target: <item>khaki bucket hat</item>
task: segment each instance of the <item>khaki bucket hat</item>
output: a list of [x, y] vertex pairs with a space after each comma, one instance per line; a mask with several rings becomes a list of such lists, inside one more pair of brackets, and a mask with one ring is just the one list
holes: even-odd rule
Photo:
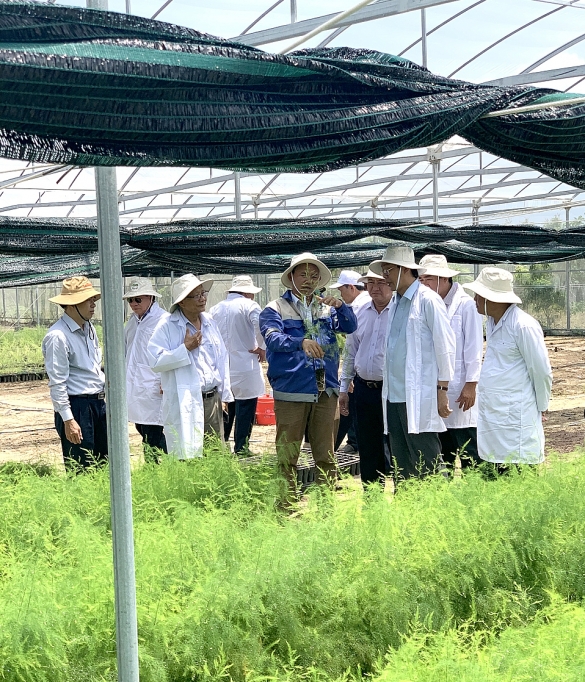
[[382, 259], [374, 261], [370, 264], [369, 269], [377, 275], [382, 275], [382, 264], [385, 263], [403, 267], [413, 270], [417, 270], [420, 275], [424, 269], [416, 263], [413, 249], [406, 246], [389, 246], [386, 249]]
[[227, 293], [244, 293], [255, 294], [260, 292], [263, 288], [255, 286], [251, 277], [247, 275], [237, 275], [233, 277], [231, 286]]
[[421, 274], [446, 278], [454, 277], [462, 273], [449, 267], [446, 257], [440, 254], [427, 254], [419, 261], [419, 268], [424, 270], [425, 272]]
[[52, 302], [59, 305], [77, 305], [93, 297], [99, 300], [101, 295], [93, 286], [89, 279], [84, 276], [76, 276], [63, 280], [61, 295], [48, 299]]
[[374, 272], [370, 269], [369, 269], [367, 273], [359, 278], [358, 280], [360, 283], [364, 283], [367, 284], [369, 279], [374, 279], [378, 280], [385, 281], [385, 278], [381, 275]]
[[140, 277], [136, 276], [131, 278], [125, 294], [123, 295], [123, 299], [133, 298], [139, 296], [148, 296], [161, 297], [160, 293], [156, 292], [151, 282], [148, 278]]
[[513, 275], [506, 270], [494, 267], [485, 267], [480, 273], [474, 282], [461, 285], [466, 289], [478, 294], [487, 300], [496, 303], [522, 303], [521, 299], [513, 292]]
[[192, 291], [202, 285], [204, 291], [208, 292], [211, 288], [214, 282], [212, 279], [206, 280], [201, 280], [196, 276], [192, 274], [186, 274], [174, 281], [172, 288], [172, 298], [173, 302], [170, 308], [171, 313], [177, 309], [178, 303], [185, 299]]
[[320, 261], [313, 253], [306, 252], [293, 257], [290, 265], [284, 272], [281, 277], [281, 282], [285, 288], [290, 289], [291, 287], [291, 280], [287, 277], [298, 265], [307, 263], [315, 265], [318, 269], [320, 274], [320, 278], [316, 288], [325, 287], [331, 281], [331, 273], [325, 264]]

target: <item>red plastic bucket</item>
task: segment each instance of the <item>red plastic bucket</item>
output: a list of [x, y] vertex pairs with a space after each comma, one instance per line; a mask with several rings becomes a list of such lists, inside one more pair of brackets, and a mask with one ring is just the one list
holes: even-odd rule
[[274, 400], [272, 396], [268, 395], [265, 395], [258, 398], [256, 412], [256, 423], [259, 425], [275, 425], [276, 423], [274, 408]]

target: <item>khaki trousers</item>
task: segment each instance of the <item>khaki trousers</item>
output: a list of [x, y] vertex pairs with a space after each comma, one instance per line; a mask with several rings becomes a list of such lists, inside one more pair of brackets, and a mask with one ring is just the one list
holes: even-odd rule
[[222, 403], [219, 392], [217, 390], [212, 396], [203, 399], [204, 415], [204, 434], [215, 434], [219, 436], [222, 441], [224, 441], [224, 434], [223, 411]]
[[279, 468], [287, 480], [290, 491], [297, 491], [297, 467], [300, 450], [305, 431], [307, 429], [313, 457], [317, 470], [316, 483], [326, 483], [335, 479], [336, 463], [334, 456], [334, 443], [339, 424], [339, 415], [338, 398], [335, 394], [328, 396], [326, 392], [321, 392], [317, 403], [274, 401], [277, 428], [276, 435], [276, 445]]

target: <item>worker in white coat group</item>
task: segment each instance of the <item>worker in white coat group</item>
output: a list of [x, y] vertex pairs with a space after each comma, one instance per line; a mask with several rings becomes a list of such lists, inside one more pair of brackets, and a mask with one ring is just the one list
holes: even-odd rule
[[180, 459], [202, 456], [204, 433], [216, 434], [223, 440], [223, 416], [222, 401], [229, 402], [233, 400], [230, 387], [228, 354], [218, 329], [211, 316], [205, 313], [207, 295], [214, 280], [201, 281], [191, 273], [176, 279], [172, 287], [172, 304], [169, 317], [160, 321], [148, 345], [150, 366], [156, 372], [160, 372], [163, 395], [163, 411], [164, 431], [169, 452]]
[[211, 308], [210, 313], [218, 327], [229, 354], [230, 380], [234, 401], [227, 403], [227, 411], [224, 415], [224, 434], [227, 442], [235, 420], [234, 443], [234, 453], [239, 454], [247, 452], [255, 416], [258, 398], [266, 393], [266, 389], [261, 364], [266, 359], [265, 344], [259, 326], [260, 307], [253, 297], [263, 289], [254, 285], [251, 277], [246, 275], [237, 275], [233, 279], [226, 299]]
[[127, 301], [133, 313], [125, 327], [126, 378], [127, 392], [128, 420], [134, 423], [142, 438], [146, 458], [153, 448], [167, 452], [166, 442], [163, 430], [162, 411], [162, 396], [160, 374], [154, 372], [150, 367], [147, 346], [159, 321], [169, 315], [159, 305], [155, 299], [161, 296], [153, 287], [149, 279], [141, 277], [132, 277], [123, 298]]
[[447, 430], [439, 434], [444, 462], [451, 465], [455, 463], [456, 454], [460, 453], [461, 468], [480, 463], [477, 448], [477, 410], [476, 391], [480, 373], [483, 353], [483, 328], [481, 318], [477, 314], [475, 302], [452, 278], [462, 273], [449, 267], [445, 256], [437, 254], [429, 254], [420, 259], [419, 266], [425, 270], [419, 277], [421, 282], [440, 295], [446, 306], [448, 319], [456, 337], [456, 351], [455, 374], [447, 393], [452, 412], [444, 421]]
[[508, 271], [493, 267], [485, 267], [475, 281], [463, 286], [474, 293], [478, 313], [487, 316], [487, 347], [478, 387], [479, 410], [477, 431], [479, 456], [486, 461], [494, 463], [499, 471], [506, 470], [510, 464], [537, 464], [544, 460], [544, 435], [542, 416], [548, 408], [552, 385], [552, 372], [540, 324], [531, 316], [516, 306], [522, 300], [513, 292], [513, 277]]
[[438, 433], [446, 430], [443, 419], [451, 413], [447, 396], [448, 386], [454, 375], [455, 355], [455, 336], [449, 324], [444, 303], [438, 295], [418, 281], [418, 269], [412, 248], [404, 246], [389, 246], [381, 260], [370, 263], [370, 270], [376, 274], [381, 274], [395, 292], [389, 307], [382, 394], [385, 422], [394, 468], [395, 480], [428, 474], [442, 465], [441, 446]]

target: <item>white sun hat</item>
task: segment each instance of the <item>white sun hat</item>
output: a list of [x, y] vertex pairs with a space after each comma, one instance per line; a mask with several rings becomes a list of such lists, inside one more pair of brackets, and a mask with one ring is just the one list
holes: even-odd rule
[[124, 299], [132, 298], [140, 296], [151, 296], [158, 297], [162, 294], [156, 292], [150, 280], [147, 278], [135, 276], [131, 278], [123, 298]]
[[369, 269], [376, 274], [382, 275], [382, 263], [390, 264], [416, 270], [421, 274], [423, 269], [416, 263], [413, 249], [407, 246], [389, 246], [386, 249], [382, 259], [374, 261], [370, 264]]
[[358, 281], [361, 283], [367, 284], [368, 283], [368, 279], [385, 280], [385, 278], [381, 275], [374, 272], [370, 269], [369, 269], [367, 273], [364, 275], [360, 277]]
[[419, 267], [425, 271], [424, 274], [427, 275], [448, 278], [454, 277], [462, 273], [461, 272], [450, 268], [445, 256], [440, 254], [427, 254], [419, 261]]
[[471, 283], [461, 285], [465, 288], [481, 296], [489, 301], [497, 303], [522, 303], [521, 299], [513, 292], [513, 277], [511, 273], [504, 269], [493, 267], [484, 267], [476, 279]]
[[330, 285], [330, 288], [334, 289], [338, 289], [345, 285], [353, 285], [355, 286], [359, 284], [361, 275], [358, 272], [350, 270], [343, 270], [340, 274], [336, 283]]
[[331, 273], [325, 264], [318, 260], [314, 254], [308, 252], [292, 257], [290, 266], [285, 270], [281, 277], [281, 281], [284, 287], [288, 289], [291, 288], [291, 280], [287, 277], [294, 269], [298, 265], [307, 263], [315, 265], [319, 269], [320, 277], [319, 281], [316, 286], [316, 288], [326, 287], [331, 279]]
[[260, 292], [263, 288], [255, 286], [251, 277], [247, 275], [237, 275], [233, 277], [232, 284], [227, 293], [244, 293], [255, 294]]
[[177, 309], [178, 303], [185, 299], [192, 291], [200, 286], [203, 286], [203, 290], [207, 292], [210, 290], [213, 284], [214, 280], [210, 279], [206, 280], [201, 280], [196, 276], [192, 274], [186, 274], [174, 281], [172, 287], [172, 300], [173, 302], [170, 308], [171, 313]]

